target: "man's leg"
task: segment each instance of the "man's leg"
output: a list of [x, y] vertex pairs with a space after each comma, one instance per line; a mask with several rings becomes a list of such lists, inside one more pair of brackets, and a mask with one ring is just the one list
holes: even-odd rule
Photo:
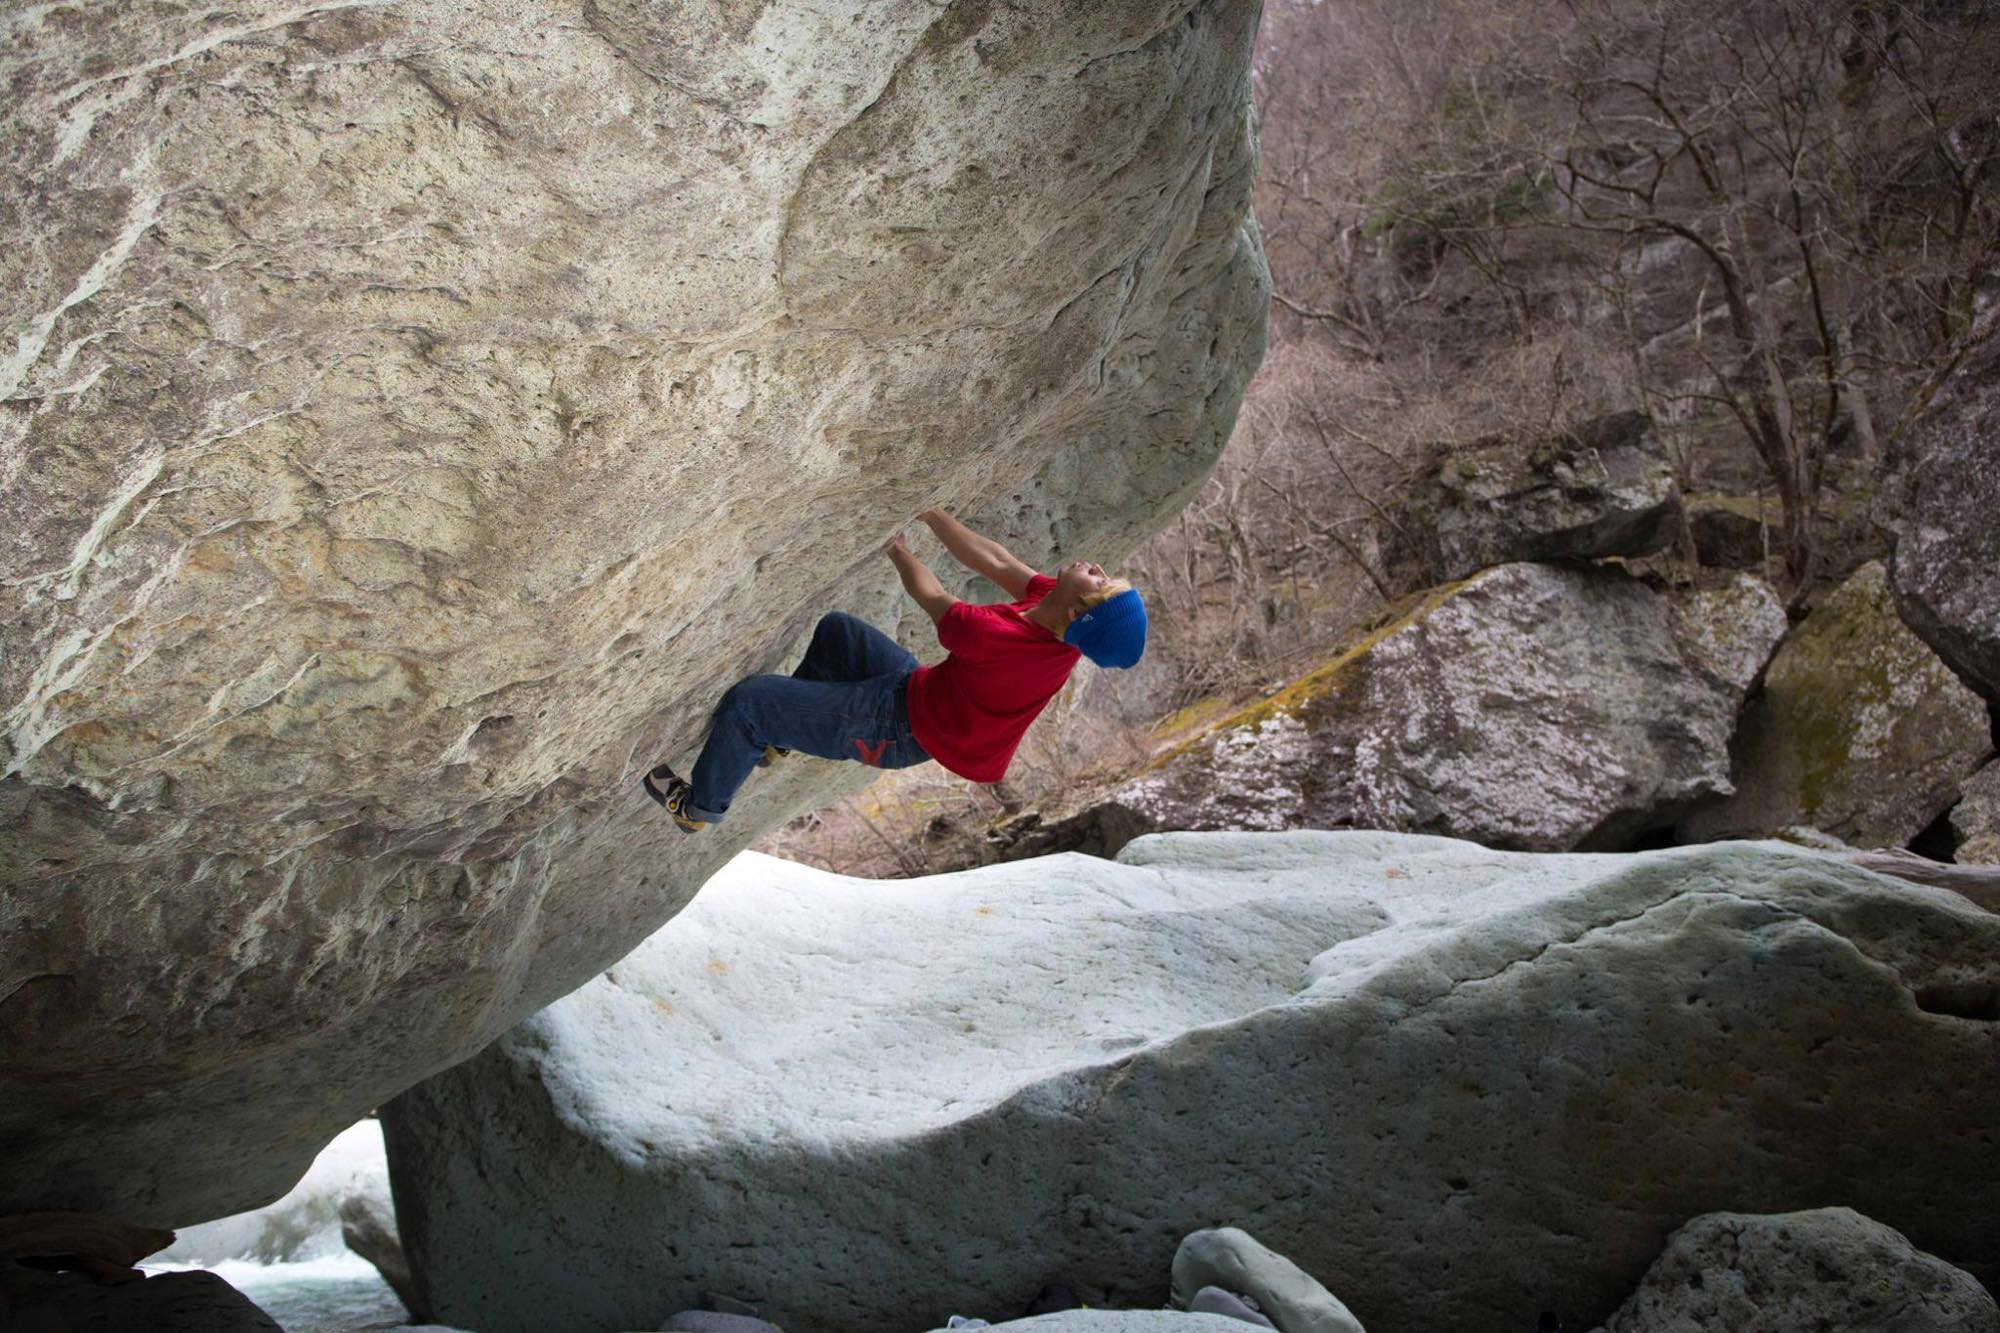
[[821, 617], [803, 661], [792, 674], [795, 679], [826, 682], [857, 681], [904, 671], [917, 665], [917, 659], [890, 636], [856, 617], [838, 611]]
[[761, 758], [768, 745], [831, 759], [856, 760], [882, 766], [887, 738], [896, 734], [892, 720], [895, 677], [879, 677], [868, 681], [826, 682], [764, 674], [743, 679], [723, 696], [701, 755], [691, 773], [687, 814], [698, 820], [720, 822], [734, 796]]

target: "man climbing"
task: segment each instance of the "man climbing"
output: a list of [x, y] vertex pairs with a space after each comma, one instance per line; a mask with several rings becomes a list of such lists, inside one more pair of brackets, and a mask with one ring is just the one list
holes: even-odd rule
[[932, 617], [947, 657], [926, 667], [886, 634], [843, 612], [821, 618], [801, 665], [789, 676], [761, 675], [741, 680], [722, 697], [703, 751], [687, 780], [662, 763], [641, 779], [649, 796], [665, 808], [682, 831], [693, 833], [721, 820], [750, 771], [794, 750], [829, 759], [857, 760], [880, 768], [903, 768], [932, 759], [976, 783], [999, 781], [1028, 726], [1063, 685], [1080, 655], [1106, 667], [1130, 668], [1143, 653], [1147, 624], [1143, 600], [1130, 584], [1081, 559], [1065, 564], [1054, 578], [1034, 571], [997, 542], [972, 531], [939, 510], [918, 515], [962, 565], [998, 585], [1014, 600], [985, 606], [951, 597], [898, 533], [885, 548], [910, 596]]

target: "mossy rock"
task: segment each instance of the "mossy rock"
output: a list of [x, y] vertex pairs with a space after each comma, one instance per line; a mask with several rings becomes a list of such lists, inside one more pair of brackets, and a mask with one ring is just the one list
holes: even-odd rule
[[1763, 693], [1749, 708], [1736, 749], [1733, 777], [1738, 792], [1721, 806], [1694, 814], [1685, 826], [1691, 837], [1764, 835], [1791, 824], [1805, 824], [1861, 846], [1903, 846], [1954, 803], [1964, 781], [1991, 751], [1985, 707], [1897, 617], [1882, 564], [1871, 562], [1833, 592], [1789, 637], [1771, 662]]

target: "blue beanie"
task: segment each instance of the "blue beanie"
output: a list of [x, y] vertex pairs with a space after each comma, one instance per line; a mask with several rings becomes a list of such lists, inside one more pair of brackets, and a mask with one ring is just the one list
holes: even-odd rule
[[1100, 667], [1129, 668], [1139, 661], [1144, 649], [1148, 623], [1144, 604], [1136, 589], [1127, 589], [1084, 611], [1071, 623], [1063, 636], [1065, 642], [1075, 647]]

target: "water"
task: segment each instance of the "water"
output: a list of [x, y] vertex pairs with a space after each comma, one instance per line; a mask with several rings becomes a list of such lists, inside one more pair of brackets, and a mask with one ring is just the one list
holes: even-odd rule
[[350, 1252], [302, 1261], [267, 1264], [240, 1260], [225, 1260], [210, 1264], [142, 1264], [149, 1274], [206, 1268], [249, 1298], [289, 1333], [353, 1333], [402, 1327], [409, 1319], [404, 1307], [371, 1264]]

